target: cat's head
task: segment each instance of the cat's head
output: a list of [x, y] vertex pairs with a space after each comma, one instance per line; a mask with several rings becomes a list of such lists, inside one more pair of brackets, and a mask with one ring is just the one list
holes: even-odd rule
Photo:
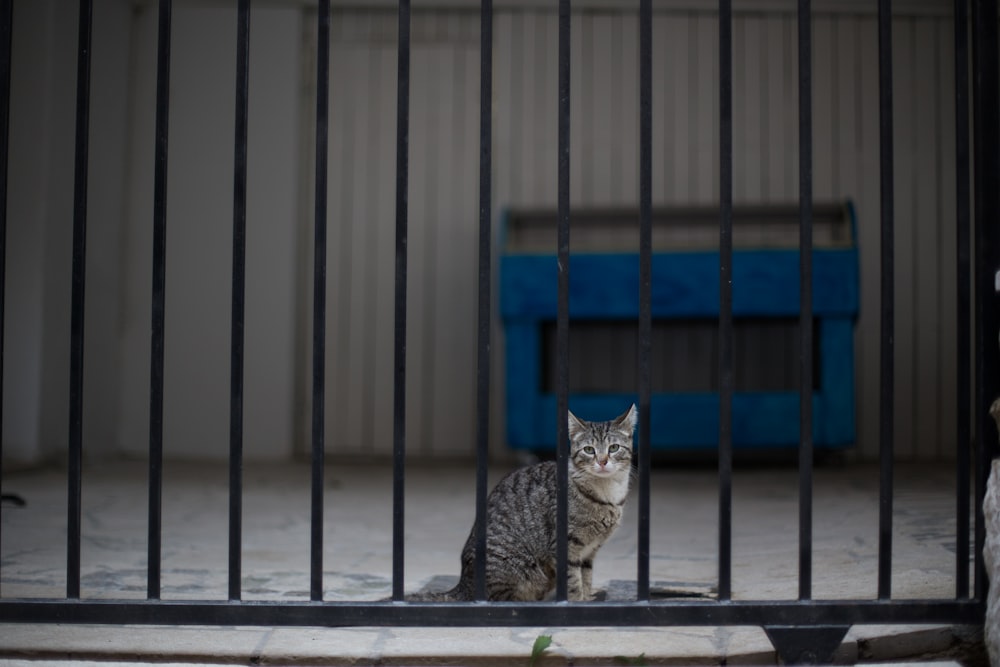
[[634, 403], [630, 409], [618, 417], [609, 421], [597, 421], [591, 422], [581, 419], [568, 412], [568, 431], [570, 443], [570, 455], [571, 467], [580, 473], [600, 477], [608, 477], [618, 474], [628, 474], [631, 468], [633, 441], [633, 433], [636, 425], [638, 411]]

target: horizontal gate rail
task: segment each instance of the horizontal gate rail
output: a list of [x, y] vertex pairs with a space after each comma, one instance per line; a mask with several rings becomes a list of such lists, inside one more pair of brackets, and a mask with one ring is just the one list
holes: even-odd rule
[[177, 601], [21, 601], [0, 603], [0, 622], [198, 625], [305, 626], [404, 626], [419, 627], [442, 626], [701, 626], [734, 626], [773, 625], [814, 626], [865, 624], [981, 624], [985, 605], [977, 601], [932, 600], [900, 601], [738, 601], [724, 602], [702, 601], [666, 602], [577, 603], [557, 602], [518, 603], [496, 602], [483, 603], [357, 602], [299, 603], [256, 601], [181, 602]]

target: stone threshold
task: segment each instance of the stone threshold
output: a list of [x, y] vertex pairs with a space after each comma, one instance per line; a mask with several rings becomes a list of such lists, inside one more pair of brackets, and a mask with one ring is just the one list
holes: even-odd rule
[[[654, 628], [292, 628], [125, 626], [0, 624], [0, 663], [25, 660], [38, 667], [44, 662], [65, 660], [80, 661], [200, 664], [287, 665], [338, 667], [345, 665], [642, 665], [777, 664], [777, 657], [762, 629], [754, 627]], [[966, 664], [986, 664], [981, 628], [961, 626], [859, 626], [852, 628], [834, 656], [834, 664], [945, 660]], [[539, 635], [551, 635], [552, 643], [535, 663], [531, 662], [532, 646]]]

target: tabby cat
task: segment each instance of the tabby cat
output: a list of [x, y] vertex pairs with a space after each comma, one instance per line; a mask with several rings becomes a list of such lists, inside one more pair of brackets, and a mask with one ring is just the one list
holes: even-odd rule
[[[608, 422], [588, 422], [569, 413], [568, 556], [568, 598], [576, 601], [593, 599], [592, 584], [593, 560], [597, 551], [619, 525], [629, 489], [631, 470], [633, 434], [637, 418], [637, 409], [634, 404], [627, 412]], [[550, 461], [518, 469], [503, 478], [489, 495], [487, 502], [488, 527], [487, 534], [486, 586], [488, 599], [508, 601], [541, 601], [555, 589], [557, 480], [555, 463]], [[457, 586], [448, 592], [411, 596], [416, 600], [458, 601], [474, 599], [475, 525], [461, 553], [461, 575]]]

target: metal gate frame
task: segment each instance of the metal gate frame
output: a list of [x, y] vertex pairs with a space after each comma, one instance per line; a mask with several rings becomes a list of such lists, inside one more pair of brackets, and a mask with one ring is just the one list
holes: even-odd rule
[[[983, 623], [988, 583], [982, 559], [984, 528], [981, 507], [989, 461], [997, 451], [997, 434], [986, 412], [990, 399], [1000, 393], [1000, 328], [995, 270], [1000, 267], [1000, 94], [996, 0], [955, 0], [957, 479], [956, 590], [952, 600], [892, 599], [893, 333], [894, 332], [891, 0], [878, 0], [881, 222], [880, 497], [878, 587], [876, 600], [827, 601], [812, 599], [812, 151], [811, 0], [798, 0], [801, 335], [798, 599], [784, 601], [734, 601], [731, 597], [732, 437], [730, 420], [733, 394], [732, 283], [732, 0], [718, 0], [720, 127], [720, 392], [718, 600], [651, 599], [649, 586], [650, 457], [647, 444], [639, 453], [637, 595], [634, 602], [567, 602], [567, 437], [570, 205], [570, 0], [558, 0], [557, 590], [554, 602], [486, 603], [484, 548], [491, 364], [492, 0], [481, 0], [480, 199], [479, 200], [477, 447], [475, 603], [406, 603], [403, 599], [410, 0], [399, 0], [394, 351], [393, 524], [392, 601], [333, 602], [322, 599], [328, 98], [329, 97], [330, 0], [318, 0], [310, 588], [308, 603], [243, 601], [241, 597], [243, 334], [250, 0], [238, 0], [231, 340], [229, 587], [227, 601], [165, 601], [160, 599], [164, 295], [171, 0], [159, 0], [155, 138], [147, 598], [139, 601], [80, 599], [84, 295], [92, 0], [80, 0], [71, 296], [70, 432], [69, 433], [67, 588], [64, 599], [0, 599], [0, 622], [271, 626], [762, 625], [786, 662], [826, 661], [852, 624]], [[639, 444], [650, 442], [652, 0], [639, 0], [640, 164]], [[3, 328], [13, 0], [0, 0], [0, 332]], [[970, 491], [975, 491], [975, 582], [969, 582]], [[963, 443], [976, 442], [974, 459]]]

